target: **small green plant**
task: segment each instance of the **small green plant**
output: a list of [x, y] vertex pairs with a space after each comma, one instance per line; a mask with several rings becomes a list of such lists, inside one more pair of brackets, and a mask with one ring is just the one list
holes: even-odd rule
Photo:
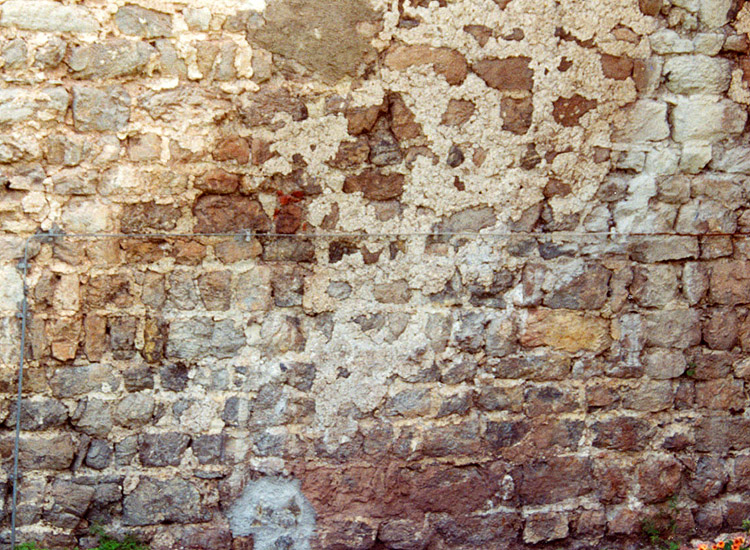
[[675, 539], [677, 527], [677, 516], [680, 510], [677, 497], [673, 496], [666, 502], [666, 510], [662, 509], [656, 515], [646, 519], [642, 523], [642, 529], [643, 533], [653, 547], [662, 550], [679, 550], [681, 546], [680, 542]]
[[148, 547], [130, 535], [126, 535], [124, 539], [121, 540], [108, 535], [101, 526], [95, 525], [90, 530], [92, 534], [98, 536], [98, 544], [97, 548], [91, 550], [148, 550]]
[[[98, 543], [97, 547], [90, 550], [149, 550], [149, 547], [130, 535], [125, 536], [122, 540], [107, 534], [101, 526], [95, 525], [90, 528], [90, 533], [98, 537]], [[16, 550], [47, 550], [39, 547], [35, 542], [26, 542], [16, 546]]]
[[744, 519], [742, 523], [742, 529], [746, 532], [750, 533], [750, 519]]
[[696, 371], [697, 364], [694, 362], [688, 362], [688, 367], [685, 372], [685, 375], [692, 378], [695, 375]]

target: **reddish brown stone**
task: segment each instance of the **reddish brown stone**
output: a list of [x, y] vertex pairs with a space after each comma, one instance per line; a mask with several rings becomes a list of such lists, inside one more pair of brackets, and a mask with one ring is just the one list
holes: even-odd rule
[[698, 348], [689, 352], [686, 357], [692, 371], [692, 378], [696, 380], [710, 380], [726, 378], [732, 375], [733, 369], [733, 364], [737, 359], [737, 355], [726, 351], [714, 351], [703, 348]]
[[250, 157], [250, 148], [247, 142], [244, 138], [235, 135], [227, 137], [219, 143], [213, 153], [213, 158], [218, 161], [234, 160], [240, 164], [248, 164]]
[[162, 240], [125, 239], [120, 241], [120, 246], [124, 253], [126, 262], [131, 263], [148, 263], [158, 261], [166, 255], [166, 248], [169, 246]]
[[463, 27], [464, 32], [466, 32], [472, 36], [477, 42], [481, 47], [485, 46], [493, 34], [492, 29], [483, 25], [472, 24], [474, 25], [467, 25]]
[[589, 111], [597, 107], [597, 101], [588, 99], [578, 94], [575, 94], [569, 98], [559, 97], [553, 104], [553, 116], [556, 122], [565, 127], [572, 127], [578, 125], [581, 117]]
[[277, 154], [269, 149], [271, 144], [267, 141], [259, 138], [253, 138], [251, 141], [251, 156], [253, 165], [262, 165], [268, 160]]
[[347, 109], [346, 116], [348, 123], [348, 133], [355, 136], [371, 131], [374, 126], [378, 118], [385, 110], [385, 104], [366, 107], [358, 107]]
[[746, 261], [719, 261], [713, 267], [711, 273], [709, 298], [712, 303], [726, 305], [737, 305], [750, 302], [750, 262]]
[[502, 59], [492, 58], [482, 60], [476, 63], [472, 66], [472, 70], [489, 86], [495, 89], [503, 91], [531, 91], [533, 87], [533, 70], [529, 68], [530, 58], [526, 57], [510, 57]]
[[479, 452], [482, 442], [479, 432], [479, 424], [475, 421], [467, 421], [457, 425], [438, 426], [425, 430], [421, 451], [425, 456], [438, 457], [472, 456]]
[[525, 134], [531, 126], [533, 115], [533, 103], [531, 98], [516, 99], [512, 98], [503, 98], [501, 101], [501, 114], [503, 118], [503, 129], [519, 135]]
[[602, 459], [597, 461], [594, 474], [596, 482], [596, 486], [599, 498], [605, 503], [610, 504], [623, 502], [627, 497], [629, 488], [633, 485], [631, 480], [632, 470], [631, 465], [621, 465], [610, 460], [606, 460], [610, 457], [605, 455]]
[[563, 539], [567, 537], [569, 533], [569, 522], [567, 514], [551, 512], [541, 512], [532, 514], [527, 517], [523, 533], [523, 541], [529, 544], [536, 544], [542, 542], [548, 542]]
[[436, 518], [434, 522], [436, 530], [442, 540], [452, 548], [499, 548], [511, 550], [515, 550], [516, 546], [509, 546], [508, 542], [516, 539], [522, 524], [519, 514], [504, 512], [495, 512], [488, 514], [460, 516], [445, 514]]
[[295, 204], [288, 204], [281, 207], [278, 211], [275, 217], [275, 224], [276, 232], [279, 233], [291, 234], [296, 232], [301, 226], [304, 215], [304, 210], [299, 206]]
[[365, 137], [361, 137], [354, 141], [342, 141], [334, 159], [331, 160], [327, 163], [336, 168], [343, 169], [355, 167], [367, 162], [370, 152], [369, 140]]
[[664, 0], [639, 0], [639, 5], [641, 12], [646, 15], [655, 16], [659, 14]]
[[726, 501], [726, 524], [730, 529], [743, 530], [745, 529], [744, 523], [750, 516], [750, 503], [743, 501]]
[[632, 59], [626, 56], [615, 56], [607, 54], [601, 54], [601, 65], [603, 73], [605, 77], [617, 80], [624, 80], [628, 78], [633, 74], [634, 64]]
[[367, 170], [357, 175], [347, 177], [343, 186], [344, 193], [362, 192], [365, 198], [372, 200], [391, 200], [399, 197], [403, 193], [404, 175], [396, 173], [386, 175], [373, 170]]
[[595, 382], [586, 387], [586, 403], [588, 408], [598, 408], [609, 407], [615, 404], [619, 401], [619, 392], [608, 382]]
[[750, 447], [750, 420], [740, 417], [718, 416], [714, 417], [704, 416], [697, 422], [696, 429], [695, 449], [700, 452], [717, 452], [723, 455], [732, 450], [746, 449]]
[[540, 505], [551, 504], [570, 498], [582, 496], [591, 492], [595, 486], [592, 473], [592, 464], [590, 460], [576, 457], [557, 457], [546, 460], [539, 460], [526, 463], [521, 467], [522, 477], [520, 481], [519, 494], [523, 505]]
[[315, 245], [310, 239], [288, 238], [275, 238], [273, 239], [263, 239], [262, 242], [263, 247], [262, 252], [262, 258], [266, 261], [311, 262], [315, 262]]
[[54, 358], [60, 361], [69, 361], [75, 358], [78, 348], [78, 342], [81, 336], [81, 322], [77, 319], [73, 319], [61, 318], [47, 323], [47, 337], [50, 341], [50, 349]]
[[233, 263], [257, 257], [262, 253], [262, 247], [259, 241], [254, 238], [247, 242], [244, 238], [232, 238], [228, 240], [217, 242], [214, 246], [214, 251], [218, 259], [224, 263]]
[[390, 69], [396, 71], [403, 71], [412, 66], [430, 64], [438, 74], [442, 75], [450, 85], [458, 85], [463, 82], [468, 72], [468, 65], [463, 55], [457, 51], [446, 48], [435, 48], [425, 45], [398, 45], [389, 49], [386, 53], [384, 63]]
[[744, 392], [744, 385], [741, 380], [727, 379], [720, 379], [701, 382], [696, 383], [696, 404], [700, 407], [722, 410], [739, 410], [744, 408], [746, 404]]
[[278, 113], [286, 113], [290, 115], [293, 121], [301, 121], [308, 118], [308, 111], [304, 102], [299, 98], [293, 97], [288, 89], [266, 85], [256, 92], [249, 92], [240, 97], [240, 104], [238, 109], [244, 123], [249, 127], [267, 125], [271, 124]]
[[150, 230], [155, 231], [168, 231], [174, 228], [181, 214], [179, 208], [171, 205], [159, 205], [152, 202], [147, 203], [139, 203], [124, 206], [121, 219], [121, 231], [125, 233], [144, 233]]
[[743, 75], [743, 81], [746, 83], [750, 83], [750, 56], [742, 56], [739, 60], [739, 65], [742, 71]]
[[541, 386], [533, 385], [526, 388], [524, 392], [524, 411], [527, 416], [532, 417], [536, 416], [574, 412], [580, 408], [577, 398], [576, 391], [572, 391], [566, 388], [561, 388], [556, 385], [547, 385]]
[[89, 361], [95, 362], [100, 360], [106, 350], [106, 318], [102, 316], [94, 314], [88, 314], [84, 320], [84, 351]]
[[529, 426], [527, 422], [523, 421], [500, 421], [498, 422], [488, 422], [486, 429], [485, 438], [491, 450], [496, 451], [513, 446], [520, 442], [527, 434], [529, 430]]
[[642, 518], [639, 512], [632, 510], [626, 506], [614, 509], [607, 523], [607, 529], [609, 534], [614, 535], [623, 535], [630, 536], [640, 534], [642, 530]]
[[206, 246], [194, 240], [179, 239], [174, 242], [172, 249], [172, 256], [174, 257], [177, 264], [186, 265], [197, 265], [202, 262], [206, 255]]
[[546, 296], [543, 301], [544, 305], [555, 309], [564, 308], [568, 309], [597, 310], [603, 307], [607, 299], [611, 272], [602, 266], [596, 264], [586, 267], [584, 272]]
[[551, 198], [557, 196], [562, 197], [566, 197], [573, 191], [570, 185], [556, 178], [551, 178], [545, 186], [543, 190], [543, 195], [547, 198]]
[[[403, 506], [425, 512], [445, 512], [457, 515], [469, 513], [482, 505], [497, 489], [494, 483], [490, 483], [482, 471], [476, 467], [461, 468], [448, 465], [432, 465], [422, 468], [402, 471], [398, 477], [402, 493], [408, 500]], [[399, 495], [392, 495], [389, 500], [400, 500]]]
[[[703, 456], [698, 459], [697, 463], [690, 474], [689, 487], [691, 498], [699, 502], [706, 502], [720, 494], [728, 482], [729, 476], [725, 466], [725, 461], [719, 459], [711, 456]], [[735, 462], [735, 472], [737, 471]]]
[[596, 422], [592, 425], [592, 430], [595, 435], [593, 443], [594, 447], [625, 451], [642, 450], [647, 446], [651, 435], [651, 427], [647, 422], [638, 418], [624, 416]]
[[711, 312], [709, 318], [704, 322], [703, 329], [703, 339], [710, 348], [716, 350], [730, 350], [736, 345], [738, 341], [739, 321], [738, 316], [734, 309], [718, 309]]
[[[368, 550], [372, 548], [375, 542], [378, 532], [377, 528], [364, 522], [357, 520], [340, 520], [338, 521], [326, 521], [321, 525], [316, 526], [317, 535], [316, 536], [317, 540], [313, 541], [313, 548], [332, 550]], [[251, 546], [248, 550], [253, 550]]]
[[473, 102], [464, 100], [451, 99], [442, 117], [441, 124], [452, 126], [460, 126], [467, 122], [473, 114], [475, 110], [475, 106]]
[[592, 510], [583, 510], [578, 517], [574, 526], [574, 530], [577, 535], [584, 536], [594, 536], [601, 535], [604, 531], [606, 527], [607, 519], [605, 512], [599, 509]]
[[271, 227], [271, 222], [258, 201], [250, 197], [238, 195], [203, 195], [196, 202], [193, 208], [193, 212], [196, 218], [195, 231], [204, 233], [227, 232], [246, 230], [261, 232], [268, 232]]
[[608, 348], [611, 342], [609, 321], [600, 317], [563, 309], [548, 310], [544, 309], [535, 309], [530, 312], [526, 324], [521, 333], [520, 341], [523, 346], [528, 347], [549, 346], [556, 349], [574, 353], [585, 350], [600, 352]]
[[582, 421], [565, 419], [555, 420], [546, 419], [542, 420], [536, 419], [532, 422], [522, 424], [528, 431], [519, 444], [503, 452], [503, 456], [515, 462], [521, 462], [536, 459], [540, 456], [553, 456], [564, 451], [573, 451], [578, 448], [584, 428]]
[[477, 147], [474, 152], [472, 160], [476, 167], [481, 167], [486, 159], [487, 151], [481, 147]]
[[216, 168], [209, 171], [201, 178], [196, 181], [196, 188], [209, 193], [220, 194], [228, 194], [236, 192], [239, 187], [241, 176], [229, 173], [221, 169]]
[[682, 465], [675, 459], [670, 457], [668, 458], [658, 458], [648, 459], [639, 466], [638, 471], [638, 479], [640, 486], [640, 494], [638, 495], [643, 502], [649, 503], [663, 502], [678, 491], [682, 476]]
[[418, 137], [422, 132], [421, 125], [416, 122], [414, 115], [399, 95], [393, 95], [390, 101], [391, 129], [393, 133], [398, 140], [406, 140]]
[[91, 278], [84, 288], [84, 303], [90, 308], [117, 307], [122, 308], [129, 307], [132, 303], [133, 297], [131, 293], [131, 287], [129, 279], [123, 274], [105, 275], [96, 276]]

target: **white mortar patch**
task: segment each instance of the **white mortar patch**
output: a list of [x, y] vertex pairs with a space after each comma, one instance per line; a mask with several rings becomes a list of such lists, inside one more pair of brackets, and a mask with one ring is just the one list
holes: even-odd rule
[[308, 550], [310, 546], [309, 540], [315, 529], [315, 513], [310, 503], [301, 492], [299, 480], [276, 477], [266, 477], [248, 483], [242, 494], [232, 505], [227, 514], [231, 531], [234, 537], [253, 535], [254, 550], [275, 550], [282, 548], [292, 550]]

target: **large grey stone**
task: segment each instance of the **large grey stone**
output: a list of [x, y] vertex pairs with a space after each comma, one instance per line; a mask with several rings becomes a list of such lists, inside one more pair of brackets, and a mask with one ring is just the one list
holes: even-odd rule
[[138, 436], [134, 435], [130, 435], [115, 445], [115, 462], [117, 466], [122, 466], [131, 464], [137, 453], [138, 449]]
[[113, 450], [112, 445], [105, 440], [99, 439], [94, 439], [90, 445], [85, 460], [86, 466], [99, 470], [106, 468], [111, 461], [113, 454]]
[[201, 496], [197, 488], [191, 482], [178, 478], [173, 478], [164, 481], [147, 477], [142, 477], [134, 491], [125, 497], [123, 505], [123, 524], [128, 525], [150, 525], [164, 523], [193, 523], [207, 521], [211, 518], [210, 510], [203, 508], [201, 504]]
[[92, 33], [98, 31], [99, 25], [85, 7], [74, 5], [67, 5], [51, 0], [9, 0], [2, 4], [2, 14], [0, 18], [0, 26], [13, 27], [31, 30], [55, 32], [69, 32]]
[[55, 370], [49, 383], [54, 397], [72, 397], [95, 391], [101, 391], [105, 390], [114, 391], [119, 387], [119, 380], [115, 375], [112, 367], [97, 364], [76, 367], [65, 367]]
[[80, 131], [118, 131], [123, 129], [128, 123], [130, 116], [130, 106], [131, 98], [124, 88], [117, 86], [101, 89], [85, 86], [73, 86], [73, 118], [76, 129]]
[[45, 508], [44, 519], [56, 527], [73, 528], [80, 522], [87, 510], [95, 494], [95, 487], [83, 485], [64, 480], [56, 480], [49, 488], [46, 495], [47, 504]]
[[616, 130], [613, 138], [617, 141], [638, 143], [650, 141], [658, 141], [668, 138], [670, 133], [669, 125], [667, 121], [667, 104], [662, 101], [643, 99], [635, 102], [627, 109], [625, 122]]
[[61, 63], [67, 50], [67, 43], [61, 38], [56, 36], [52, 36], [41, 46], [35, 51], [34, 60], [34, 66], [44, 70], [56, 67]]
[[39, 469], [64, 470], [68, 469], [72, 463], [76, 452], [76, 446], [72, 438], [69, 434], [50, 437], [22, 437], [19, 442], [19, 462], [23, 471]]
[[701, 0], [701, 3], [699, 13], [702, 24], [703, 23], [710, 28], [716, 28], [721, 27], [727, 23], [729, 11], [733, 4], [733, 0]]
[[42, 120], [57, 120], [62, 122], [70, 102], [70, 96], [66, 90], [60, 86], [46, 88], [38, 92], [25, 88], [15, 87], [0, 89], [0, 124], [14, 123], [35, 118]]
[[125, 34], [138, 36], [149, 39], [154, 38], [172, 36], [172, 24], [171, 17], [167, 14], [133, 5], [129, 4], [119, 8], [115, 15], [115, 23], [120, 31]]
[[19, 38], [17, 38], [10, 41], [2, 48], [2, 52], [0, 54], [4, 63], [4, 68], [9, 69], [16, 69], [21, 68], [25, 65], [28, 53], [28, 48], [25, 41]]
[[362, 64], [373, 60], [376, 54], [369, 40], [358, 29], [361, 24], [378, 20], [369, 3], [356, 0], [323, 0], [313, 3], [302, 0], [281, 0], [269, 3], [263, 15], [265, 24], [249, 31], [249, 39], [253, 46], [258, 45], [276, 55], [292, 59], [312, 71], [320, 74], [325, 80], [333, 82], [347, 75], [354, 76]]
[[[61, 402], [51, 399], [45, 398], [33, 399], [25, 398], [21, 400], [21, 430], [42, 430], [63, 425], [68, 419], [68, 410]], [[11, 413], [6, 422], [7, 427], [15, 426], [16, 418], [16, 402], [11, 405]]]
[[651, 379], [665, 379], [676, 378], [682, 375], [687, 368], [687, 362], [683, 354], [678, 351], [662, 349], [652, 349], [644, 355], [643, 359], [646, 373]]
[[719, 99], [708, 96], [694, 96], [687, 98], [680, 98], [670, 114], [673, 127], [673, 139], [679, 142], [694, 141], [714, 142], [742, 132], [748, 116], [745, 110], [739, 105], [727, 99]]
[[718, 146], [714, 146], [714, 150], [713, 159], [710, 166], [715, 170], [733, 173], [750, 174], [750, 147], [732, 147], [725, 150], [717, 150]]
[[737, 214], [733, 211], [726, 208], [720, 203], [711, 199], [697, 198], [681, 207], [676, 222], [675, 228], [679, 233], [698, 234], [711, 232], [728, 233], [734, 233], [737, 227]]
[[75, 78], [112, 78], [135, 73], [146, 65], [156, 50], [151, 46], [144, 42], [125, 39], [112, 39], [104, 42], [81, 46], [74, 48], [67, 62]]
[[167, 355], [175, 359], [196, 360], [206, 356], [211, 356], [219, 358], [226, 358], [230, 357], [245, 344], [245, 336], [241, 328], [235, 325], [234, 321], [228, 319], [216, 322], [208, 318], [196, 318], [194, 319], [182, 319], [175, 321], [171, 324], [167, 346]]
[[683, 94], [694, 94], [698, 93], [713, 94], [720, 94], [725, 92], [729, 87], [731, 79], [731, 62], [727, 59], [711, 57], [704, 55], [686, 55], [673, 57], [667, 60], [664, 66], [664, 73], [667, 77], [667, 88], [673, 92]]
[[119, 424], [128, 427], [144, 424], [148, 422], [153, 414], [155, 405], [154, 399], [150, 394], [143, 392], [131, 394], [126, 396], [117, 404], [114, 415], [115, 421]]
[[84, 401], [80, 402], [76, 411], [73, 416], [73, 423], [77, 429], [89, 435], [97, 437], [106, 437], [111, 430], [113, 425], [112, 416], [112, 403], [96, 398], [88, 398]]
[[648, 263], [695, 258], [699, 256], [699, 244], [695, 237], [676, 236], [642, 237], [631, 241], [631, 255], [634, 260], [639, 262]]
[[644, 332], [646, 344], [659, 347], [683, 349], [700, 344], [701, 338], [700, 311], [694, 310], [665, 310], [652, 312], [645, 315], [645, 328]]
[[167, 433], [147, 434], [142, 434], [138, 436], [139, 457], [142, 465], [148, 467], [179, 466], [183, 454], [190, 442], [190, 437], [185, 434], [174, 432]]
[[658, 54], [692, 53], [694, 49], [693, 41], [688, 38], [682, 38], [676, 31], [666, 28], [662, 28], [652, 34], [649, 38], [651, 47], [654, 52]]

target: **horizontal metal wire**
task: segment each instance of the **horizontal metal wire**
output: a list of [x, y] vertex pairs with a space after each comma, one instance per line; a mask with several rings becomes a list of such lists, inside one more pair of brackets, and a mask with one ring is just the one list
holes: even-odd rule
[[314, 239], [347, 238], [427, 237], [497, 237], [501, 238], [518, 236], [560, 238], [582, 238], [589, 237], [618, 239], [652, 237], [690, 237], [694, 238], [715, 237], [726, 237], [745, 238], [750, 237], [750, 233], [709, 232], [697, 234], [691, 233], [661, 232], [631, 232], [627, 233], [607, 232], [587, 232], [565, 231], [544, 232], [522, 231], [490, 232], [472, 232], [468, 231], [448, 232], [441, 231], [425, 232], [379, 232], [375, 233], [353, 232], [281, 233], [249, 232], [204, 233], [200, 232], [186, 233], [37, 233], [28, 237], [29, 240], [64, 239], [129, 238], [166, 238], [211, 237], [280, 238]]

